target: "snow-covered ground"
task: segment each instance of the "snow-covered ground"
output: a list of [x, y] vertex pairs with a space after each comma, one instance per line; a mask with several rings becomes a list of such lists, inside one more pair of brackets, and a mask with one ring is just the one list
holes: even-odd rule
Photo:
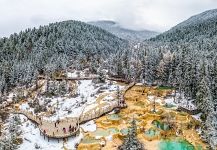
[[[56, 109], [56, 113], [51, 116], [47, 117], [44, 117], [44, 119], [49, 120], [56, 121], [54, 120], [61, 119], [67, 117], [78, 117], [81, 115], [82, 111], [86, 112], [91, 109], [97, 106], [96, 102], [95, 104], [97, 98], [102, 92], [104, 93], [108, 93], [116, 91], [117, 87], [117, 84], [116, 86], [114, 81], [110, 85], [108, 80], [106, 83], [101, 83], [97, 84], [92, 82], [92, 80], [81, 80], [76, 82], [77, 84], [77, 91], [78, 95], [75, 97], [57, 97], [50, 99], [50, 101], [47, 105], [47, 106], [51, 106]], [[23, 110], [28, 110], [29, 106], [27, 102], [23, 104], [19, 107]], [[124, 86], [119, 86], [121, 90], [122, 88], [123, 90]], [[32, 111], [34, 110], [30, 108], [31, 112]], [[110, 95], [110, 99], [112, 98]], [[43, 102], [39, 102], [42, 103], [43, 105]]]
[[200, 114], [192, 115], [193, 118], [197, 120], [202, 122], [201, 117], [202, 113], [198, 113]]
[[[45, 104], [45, 98], [47, 102], [49, 99], [49, 103], [46, 103], [47, 108], [55, 108], [56, 112], [53, 115], [44, 117], [43, 119], [50, 120], [54, 121], [60, 118], [60, 119], [68, 117], [79, 117], [83, 110], [85, 113], [89, 110], [94, 108], [99, 109], [99, 107], [97, 107], [98, 103], [96, 103], [97, 98], [103, 94], [105, 97], [98, 104], [107, 103], [112, 103], [116, 102], [114, 96], [118, 86], [115, 81], [107, 81], [104, 83], [95, 83], [90, 80], [80, 80], [76, 81], [77, 87], [77, 95], [70, 97], [61, 97], [47, 98], [43, 97], [39, 98], [39, 104], [41, 105]], [[44, 150], [60, 150], [66, 148], [71, 150], [75, 149], [75, 144], [80, 142], [83, 137], [82, 133], [77, 137], [73, 138], [69, 138], [66, 143], [61, 140], [60, 139], [59, 143], [57, 139], [49, 139], [49, 143], [47, 138], [40, 134], [38, 127], [30, 121], [23, 115], [19, 115], [21, 119], [22, 123], [21, 127], [22, 133], [23, 143], [19, 146], [19, 150], [32, 150], [37, 148]], [[95, 122], [92, 120], [80, 126], [83, 132], [93, 132], [97, 129]], [[29, 106], [28, 102], [25, 102], [20, 105], [20, 109], [30, 111], [34, 113], [34, 109]], [[76, 72], [69, 75], [69, 76], [73, 77], [78, 74]], [[119, 90], [123, 90], [125, 86], [119, 86]], [[109, 105], [105, 105], [100, 109], [105, 109]]]
[[66, 74], [68, 78], [76, 78], [81, 77], [79, 78], [88, 77], [96, 77], [97, 75], [92, 74], [88, 74], [88, 75], [84, 73], [86, 72], [84, 71], [89, 72], [88, 70], [83, 71], [76, 71], [76, 70], [73, 72], [67, 72], [67, 74]]
[[[91, 109], [95, 108], [99, 109], [97, 106], [96, 100], [102, 93], [107, 94], [100, 103], [102, 102], [112, 103], [114, 99], [112, 95], [117, 89], [115, 82], [110, 83], [110, 81], [106, 81], [106, 83], [93, 83], [92, 80], [81, 80], [77, 82], [77, 89], [78, 95], [75, 97], [56, 97], [52, 99], [47, 105], [53, 106], [57, 109], [56, 113], [48, 117], [44, 117], [44, 119], [51, 120], [55, 120], [67, 117], [79, 117], [82, 111], [86, 112]], [[47, 136], [44, 141], [44, 136], [40, 135], [39, 129], [30, 121], [22, 115], [20, 115], [22, 120], [22, 125], [21, 127], [23, 132], [22, 136], [24, 141], [20, 146], [19, 150], [31, 149], [35, 149], [36, 144], [43, 150], [60, 150], [65, 148], [71, 149], [75, 149], [74, 147], [76, 143], [79, 143], [83, 136], [82, 134], [75, 138], [71, 138], [64, 144], [62, 140], [58, 143], [58, 140], [54, 139], [50, 139], [48, 143]], [[84, 132], [88, 132], [88, 131], [92, 132], [96, 130], [96, 123], [92, 120], [80, 126]], [[33, 108], [30, 108], [27, 102], [21, 105], [20, 108], [23, 110], [33, 111]], [[119, 86], [119, 89], [122, 90], [125, 86]], [[102, 109], [109, 106], [105, 105]], [[57, 105], [58, 102], [58, 107]]]
[[20, 115], [22, 123], [21, 129], [23, 133], [22, 134], [23, 139], [23, 143], [20, 145], [19, 150], [32, 150], [36, 149], [35, 146], [36, 145], [37, 145], [41, 148], [38, 149], [47, 150], [64, 150], [64, 147], [71, 150], [75, 150], [75, 147], [76, 143], [79, 143], [83, 137], [82, 133], [78, 136], [76, 137], [68, 138], [68, 140], [65, 144], [62, 139], [58, 142], [58, 140], [56, 139], [49, 139], [49, 143], [47, 138], [46, 136], [45, 140], [43, 135], [40, 135], [39, 129], [30, 121], [25, 117], [22, 115]]
[[188, 98], [184, 97], [184, 94], [177, 93], [176, 96], [176, 101], [179, 101], [178, 106], [180, 106], [190, 110], [194, 110], [197, 109], [196, 105], [192, 102], [195, 101], [190, 99], [189, 101]]
[[151, 101], [153, 101], [155, 97], [155, 102], [159, 103], [161, 105], [167, 104], [169, 105], [173, 105], [174, 107], [178, 107], [180, 106], [190, 110], [194, 110], [198, 108], [196, 106], [193, 102], [193, 100], [188, 100], [182, 95], [184, 94], [180, 95], [178, 92], [176, 95], [176, 96], [175, 100], [176, 99], [174, 102], [174, 97], [169, 97], [162, 99], [163, 98], [159, 98], [152, 96], [148, 96], [148, 99]]
[[86, 122], [86, 123], [81, 125], [81, 129], [82, 128], [84, 132], [92, 132], [96, 131], [96, 125], [94, 121], [92, 120], [88, 122]]

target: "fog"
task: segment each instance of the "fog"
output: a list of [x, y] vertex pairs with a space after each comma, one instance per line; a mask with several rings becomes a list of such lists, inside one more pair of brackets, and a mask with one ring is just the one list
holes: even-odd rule
[[49, 23], [67, 20], [78, 20], [86, 22], [88, 21], [105, 20], [110, 20], [118, 22], [122, 26], [126, 28], [137, 30], [141, 30], [145, 29], [157, 31], [162, 32], [168, 29], [191, 16], [209, 9], [217, 8], [217, 0], [148, 0], [0, 0], [0, 37], [7, 36], [15, 32], [18, 32], [27, 28], [36, 27], [40, 25], [45, 25]]

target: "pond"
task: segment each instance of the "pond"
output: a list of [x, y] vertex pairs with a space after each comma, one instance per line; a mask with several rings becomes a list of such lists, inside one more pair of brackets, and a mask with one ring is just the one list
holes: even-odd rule
[[176, 139], [174, 140], [162, 140], [159, 144], [159, 150], [196, 150], [193, 145], [188, 142], [188, 141], [180, 139]]
[[144, 133], [146, 137], [152, 138], [159, 135], [161, 133], [159, 131], [153, 128], [148, 129], [150, 130], [145, 131], [145, 133]]
[[113, 135], [114, 134], [120, 133], [119, 132], [118, 128], [112, 127], [110, 128], [108, 128], [107, 131], [111, 134]]
[[94, 136], [98, 136], [103, 137], [109, 136], [110, 134], [108, 130], [105, 130], [101, 128], [96, 128], [98, 129], [94, 132], [93, 133]]
[[160, 129], [165, 131], [170, 129], [169, 125], [165, 123], [161, 122], [157, 120], [154, 120], [152, 123], [154, 126]]
[[116, 114], [112, 114], [108, 116], [107, 119], [115, 121], [117, 121], [121, 119], [120, 115]]
[[81, 143], [85, 144], [89, 144], [98, 143], [100, 141], [92, 137], [84, 137], [81, 142]]
[[167, 103], [163, 106], [167, 108], [172, 108], [176, 106], [173, 104]]
[[120, 131], [122, 134], [122, 135], [126, 136], [128, 134], [129, 130], [128, 128], [123, 128], [125, 129], [121, 129]]

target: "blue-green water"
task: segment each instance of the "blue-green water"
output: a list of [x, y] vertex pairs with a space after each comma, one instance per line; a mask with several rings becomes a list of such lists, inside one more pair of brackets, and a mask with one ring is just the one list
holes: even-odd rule
[[109, 131], [99, 128], [94, 132], [93, 131], [94, 136], [101, 136], [105, 137], [110, 135]]
[[107, 117], [109, 120], [115, 120], [113, 121], [117, 120], [116, 121], [121, 119], [121, 117], [117, 114], [112, 114]]
[[183, 140], [162, 140], [159, 144], [159, 150], [196, 150], [193, 145], [188, 142], [189, 141]]
[[145, 136], [149, 137], [153, 137], [159, 135], [160, 132], [155, 129], [151, 128], [144, 133], [145, 135]]
[[111, 127], [112, 128], [108, 128], [107, 131], [111, 134], [115, 134], [119, 133], [119, 130], [117, 128]]
[[163, 106], [167, 108], [172, 108], [176, 106], [172, 104], [167, 104], [167, 103]]
[[129, 129], [127, 128], [123, 128], [125, 129], [121, 129], [120, 131], [122, 134], [123, 135], [127, 135], [129, 131]]
[[165, 131], [170, 129], [169, 125], [165, 123], [161, 122], [157, 120], [154, 120], [152, 123], [154, 126], [162, 130], [166, 130]]
[[81, 142], [82, 143], [87, 144], [96, 143], [100, 141], [101, 140], [94, 139], [96, 138], [88, 137], [84, 137]]

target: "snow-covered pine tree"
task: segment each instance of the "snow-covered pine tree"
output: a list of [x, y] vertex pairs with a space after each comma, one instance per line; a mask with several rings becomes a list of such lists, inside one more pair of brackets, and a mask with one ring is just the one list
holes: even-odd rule
[[21, 123], [20, 119], [18, 115], [16, 115], [11, 118], [10, 119], [9, 126], [9, 130], [7, 135], [2, 139], [4, 140], [0, 140], [0, 150], [13, 150], [18, 149], [19, 145], [18, 147], [17, 137], [21, 134], [21, 130], [20, 130], [19, 126]]
[[213, 104], [212, 104], [213, 102], [212, 101], [213, 99], [211, 91], [209, 87], [209, 81], [207, 77], [207, 72], [205, 63], [203, 62], [202, 66], [201, 67], [200, 82], [197, 89], [198, 89], [196, 95], [196, 102], [199, 108], [200, 109], [206, 114], [213, 109]]
[[100, 67], [98, 71], [99, 78], [99, 82], [104, 83], [106, 78], [105, 79], [105, 75], [101, 67]]
[[211, 81], [213, 81], [211, 83], [212, 91], [213, 99], [217, 101], [217, 61], [215, 58], [213, 65], [213, 73]]
[[142, 142], [141, 144], [139, 140], [138, 142], [137, 135], [137, 130], [136, 121], [134, 118], [131, 123], [131, 127], [129, 129], [128, 134], [125, 139], [123, 144], [117, 148], [120, 150], [144, 150], [144, 146], [143, 148]]

